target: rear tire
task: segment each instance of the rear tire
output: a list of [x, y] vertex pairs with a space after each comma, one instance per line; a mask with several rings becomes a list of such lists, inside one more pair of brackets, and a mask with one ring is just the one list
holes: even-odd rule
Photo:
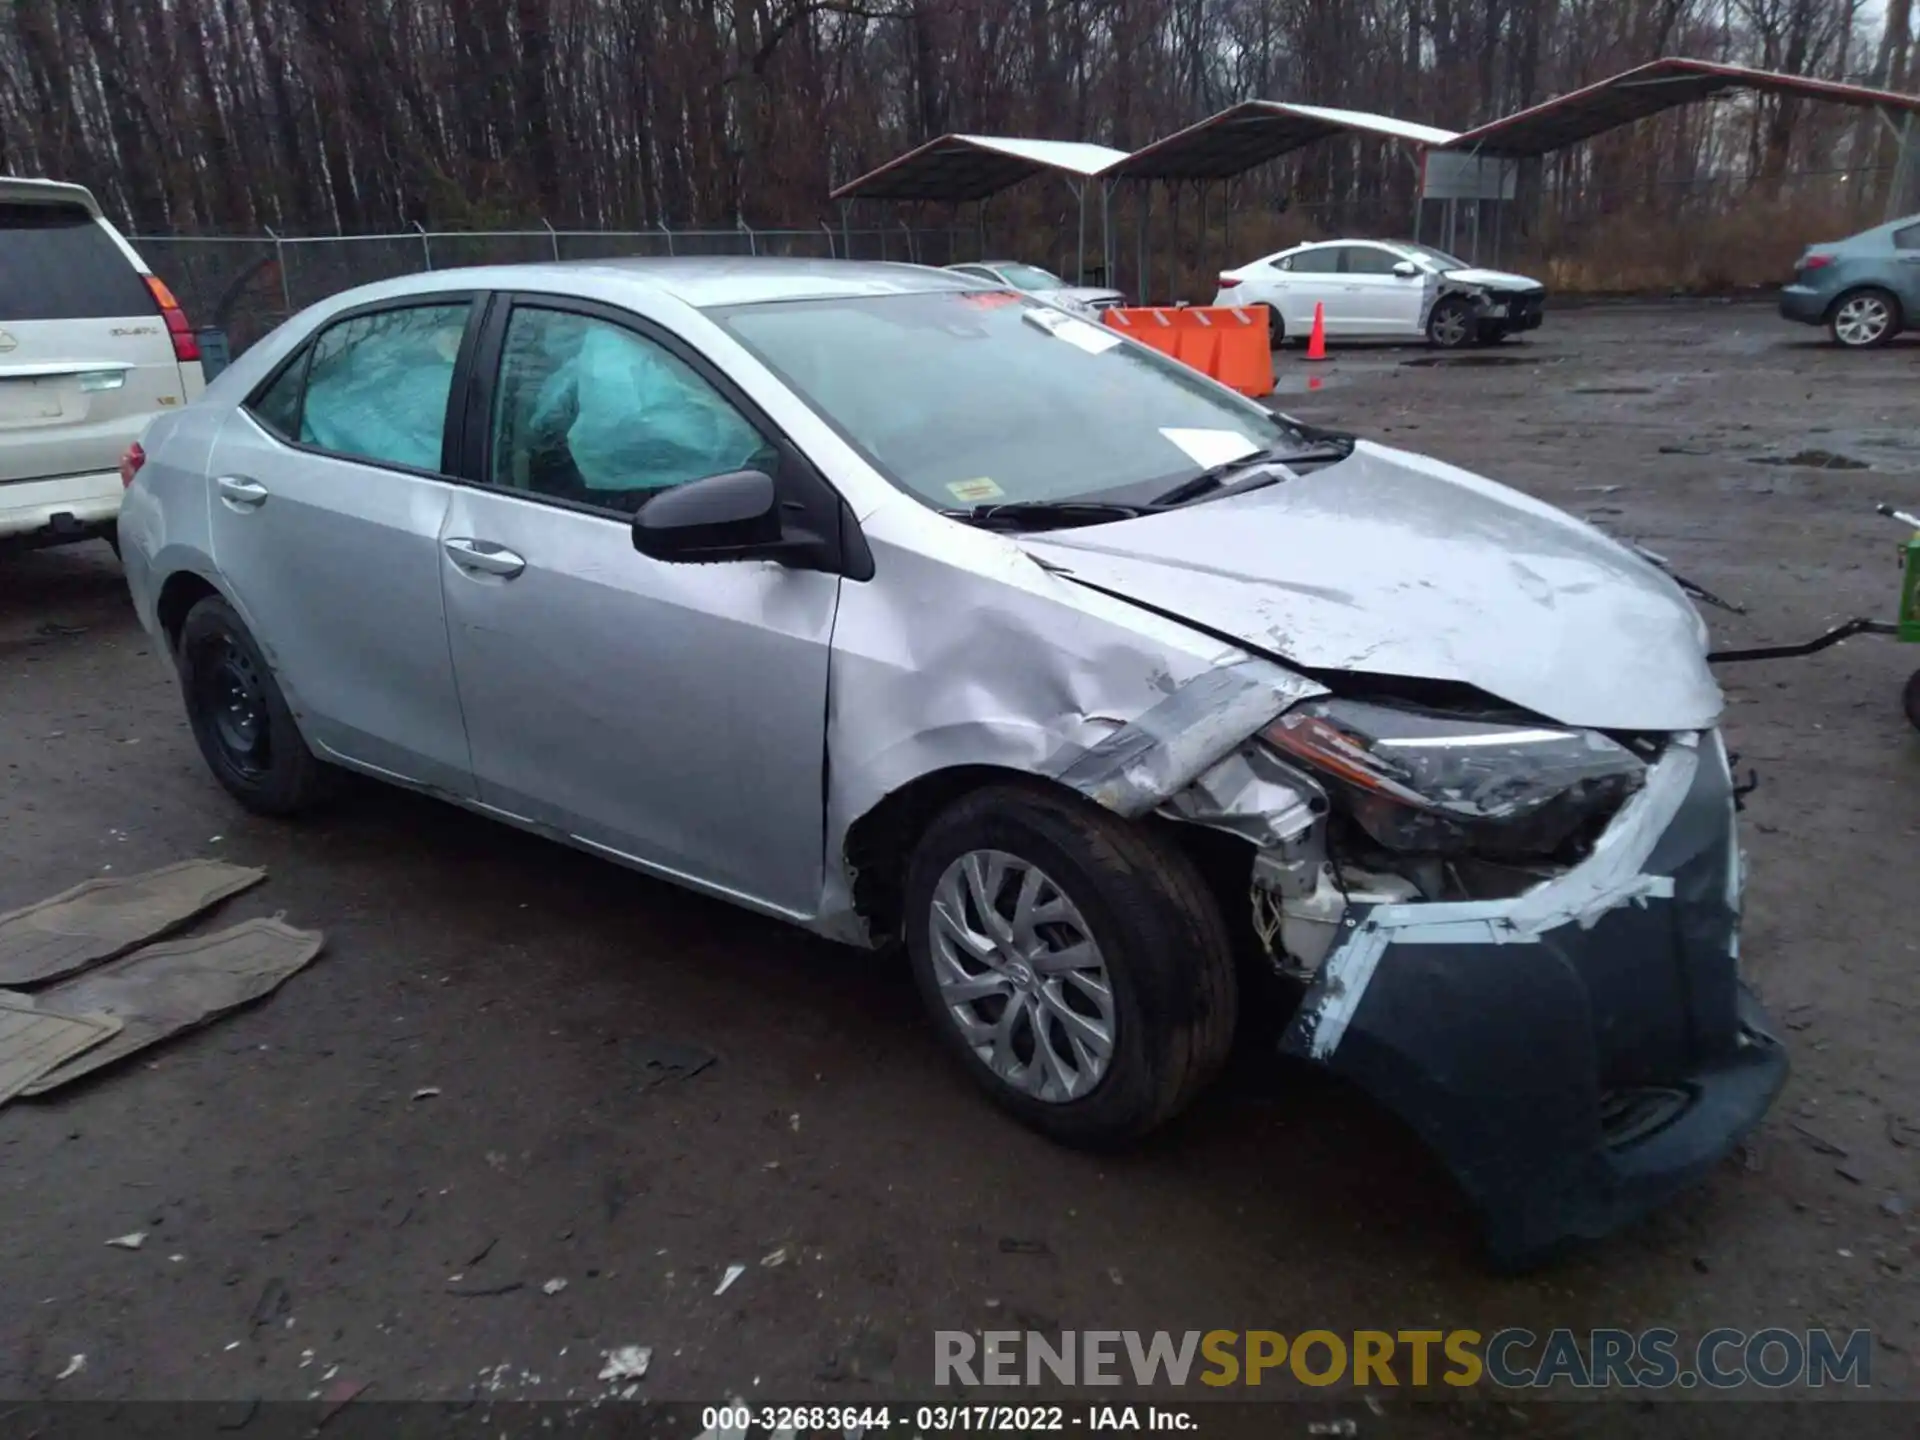
[[1438, 300], [1430, 314], [1426, 332], [1429, 343], [1438, 349], [1456, 349], [1465, 346], [1477, 336], [1477, 326], [1470, 307], [1467, 302], [1457, 297], [1449, 297]]
[[210, 595], [192, 606], [182, 625], [176, 658], [190, 725], [206, 763], [225, 789], [247, 809], [265, 815], [292, 815], [325, 797], [333, 773], [312, 755], [301, 735], [272, 670], [242, 621], [225, 600]]
[[1268, 318], [1269, 347], [1271, 351], [1279, 351], [1287, 341], [1284, 321], [1276, 306], [1264, 305]]
[[1910, 723], [1916, 730], [1920, 730], [1920, 670], [1916, 670], [1909, 678], [1903, 690], [1903, 708]]
[[1067, 1145], [1101, 1148], [1133, 1140], [1178, 1113], [1220, 1072], [1231, 1050], [1239, 999], [1231, 947], [1218, 906], [1189, 857], [1139, 823], [1123, 820], [1070, 794], [1021, 785], [995, 785], [963, 797], [933, 821], [914, 851], [906, 881], [906, 930], [912, 968], [942, 1040], [993, 1099], [1025, 1124]]
[[1892, 293], [1877, 287], [1863, 287], [1844, 293], [1834, 304], [1828, 318], [1829, 335], [1835, 344], [1848, 349], [1876, 348], [1889, 342], [1903, 327], [1899, 301]]

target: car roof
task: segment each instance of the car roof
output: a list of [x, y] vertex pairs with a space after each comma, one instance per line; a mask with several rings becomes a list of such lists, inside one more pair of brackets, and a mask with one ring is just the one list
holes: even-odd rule
[[452, 279], [491, 289], [575, 290], [583, 279], [628, 284], [671, 297], [697, 309], [797, 300], [865, 297], [971, 289], [975, 286], [962, 277], [937, 268], [901, 263], [739, 256], [652, 258], [549, 262], [428, 271], [369, 288], [384, 297], [398, 297], [417, 291], [444, 290]]
[[101, 208], [91, 192], [81, 185], [41, 178], [0, 175], [0, 201], [35, 203], [67, 203], [81, 206], [97, 219], [102, 218]]

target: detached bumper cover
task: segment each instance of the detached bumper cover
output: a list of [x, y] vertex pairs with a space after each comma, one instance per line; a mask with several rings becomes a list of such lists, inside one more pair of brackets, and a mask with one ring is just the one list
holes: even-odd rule
[[1516, 901], [1374, 907], [1329, 957], [1282, 1041], [1282, 1050], [1342, 1074], [1400, 1115], [1442, 1158], [1482, 1215], [1489, 1252], [1504, 1264], [1527, 1264], [1567, 1241], [1606, 1235], [1698, 1179], [1762, 1117], [1786, 1080], [1787, 1057], [1762, 1009], [1737, 978], [1738, 870], [1730, 776], [1717, 734], [1673, 745], [1582, 867]]

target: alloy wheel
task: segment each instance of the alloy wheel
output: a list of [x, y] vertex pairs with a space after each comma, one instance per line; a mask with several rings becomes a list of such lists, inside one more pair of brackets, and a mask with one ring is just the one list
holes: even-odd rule
[[1885, 300], [1873, 295], [1860, 295], [1847, 300], [1835, 314], [1833, 324], [1836, 337], [1846, 346], [1866, 346], [1876, 343], [1893, 323], [1891, 311]]
[[944, 1010], [977, 1058], [999, 1079], [1021, 1093], [1046, 1102], [1062, 1103], [1082, 1098], [1097, 1086], [1112, 1062], [1117, 1025], [1112, 985], [1104, 955], [1079, 909], [1053, 879], [1032, 863], [999, 850], [971, 850], [959, 856], [945, 869], [934, 889], [930, 927], [934, 975]]
[[1443, 348], [1451, 348], [1461, 345], [1467, 337], [1469, 320], [1464, 310], [1454, 305], [1447, 305], [1434, 315], [1431, 326], [1431, 338], [1435, 344]]

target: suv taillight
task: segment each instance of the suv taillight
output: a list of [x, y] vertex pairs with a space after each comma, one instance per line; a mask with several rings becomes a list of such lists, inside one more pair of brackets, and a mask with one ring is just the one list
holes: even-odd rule
[[199, 345], [183, 310], [167, 285], [156, 276], [146, 275], [144, 279], [162, 315], [178, 361], [198, 361], [201, 357]]
[[146, 459], [146, 455], [141, 444], [137, 441], [130, 444], [120, 460], [119, 472], [124, 488], [130, 487]]

